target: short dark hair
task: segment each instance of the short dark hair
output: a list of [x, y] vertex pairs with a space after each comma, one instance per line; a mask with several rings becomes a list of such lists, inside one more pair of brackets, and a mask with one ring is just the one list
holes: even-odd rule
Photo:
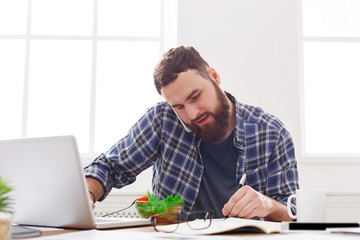
[[190, 46], [187, 47], [181, 46], [179, 47], [170, 49], [170, 50], [163, 54], [163, 55], [155, 69], [154, 74], [154, 83], [157, 90], [161, 96], [161, 88], [166, 86], [173, 81], [178, 77], [179, 73], [184, 72], [191, 69], [196, 70], [200, 73], [199, 74], [205, 78], [209, 78], [208, 73], [209, 64], [201, 57], [198, 51], [194, 48]]

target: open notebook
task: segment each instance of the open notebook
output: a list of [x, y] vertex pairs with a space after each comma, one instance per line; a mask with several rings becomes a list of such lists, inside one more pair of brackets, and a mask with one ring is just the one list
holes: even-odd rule
[[150, 219], [130, 218], [112, 218], [100, 219], [95, 222], [94, 214], [90, 204], [87, 187], [81, 163], [75, 138], [72, 136], [57, 136], [55, 137], [33, 138], [0, 141], [0, 175], [9, 178], [14, 189], [13, 196], [15, 201], [13, 221], [18, 224], [27, 225], [69, 228], [89, 229], [96, 228], [100, 229], [142, 225], [150, 225]]
[[[222, 233], [227, 232], [233, 232], [256, 233], [279, 233], [281, 228], [281, 223], [277, 222], [264, 221], [247, 219], [237, 218], [230, 217], [226, 219], [213, 219], [211, 225], [207, 228], [194, 230], [189, 227], [187, 223], [180, 223], [177, 229], [174, 233], [184, 234], [189, 235], [205, 235]], [[168, 231], [169, 229], [173, 229], [173, 227], [168, 225], [164, 225], [166, 226], [161, 226], [157, 227], [158, 230], [163, 231]], [[198, 221], [201, 227], [203, 224], [201, 223], [202, 219], [198, 219], [193, 221], [190, 225], [196, 226]]]

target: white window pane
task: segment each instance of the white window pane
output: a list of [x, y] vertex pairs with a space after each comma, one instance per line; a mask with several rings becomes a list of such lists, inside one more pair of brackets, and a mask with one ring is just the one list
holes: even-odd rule
[[27, 7], [27, 0], [1, 0], [0, 3], [0, 34], [25, 34], [26, 32]]
[[31, 30], [32, 34], [47, 35], [91, 35], [93, 27], [93, 1], [85, 0], [32, 0], [32, 17], [31, 24], [32, 22]]
[[24, 76], [25, 43], [25, 40], [0, 40], [0, 110], [1, 114], [0, 121], [0, 139], [21, 138], [22, 114], [23, 88]]
[[305, 95], [305, 123], [306, 145], [306, 152], [311, 153], [360, 153], [360, 110], [359, 106], [360, 100], [360, 70], [359, 66], [360, 60], [360, 43], [317, 43], [304, 43], [304, 73]]
[[29, 93], [28, 136], [37, 136], [60, 135], [70, 134], [76, 136], [79, 146], [80, 152], [88, 152], [89, 123], [90, 109], [91, 65], [91, 55], [92, 45], [90, 41], [34, 40], [31, 45], [30, 68]]
[[98, 4], [98, 31], [99, 35], [133, 36], [159, 36], [160, 32], [160, 0], [101, 0]]
[[147, 108], [158, 101], [159, 96], [153, 83], [153, 72], [156, 64], [159, 59], [159, 43], [155, 42], [125, 42], [101, 41], [98, 45], [97, 93], [96, 100], [96, 107], [95, 152], [102, 152], [108, 150], [113, 144], [127, 133], [129, 129], [144, 113]]
[[360, 37], [360, 0], [303, 0], [303, 24], [304, 36], [346, 37]]

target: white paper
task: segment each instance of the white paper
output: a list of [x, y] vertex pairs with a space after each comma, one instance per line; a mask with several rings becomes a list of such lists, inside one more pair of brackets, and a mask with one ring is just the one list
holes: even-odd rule
[[50, 236], [45, 236], [31, 239], [54, 240], [77, 240], [81, 239], [92, 240], [117, 240], [121, 239], [128, 240], [150, 240], [154, 239], [159, 240], [181, 240], [208, 239], [212, 240], [233, 239], [238, 239], [238, 237], [220, 235], [208, 236], [187, 236], [170, 233], [156, 232], [141, 232], [141, 230], [137, 231], [117, 230], [81, 230], [83, 231], [62, 234]]

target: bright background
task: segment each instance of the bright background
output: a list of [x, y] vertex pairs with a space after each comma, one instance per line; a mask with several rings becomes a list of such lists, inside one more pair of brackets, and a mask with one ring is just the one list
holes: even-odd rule
[[[360, 101], [359, 87], [360, 77], [360, 0], [190, 0], [92, 0], [0, 0], [0, 7], [0, 139], [70, 134], [75, 135], [85, 164], [110, 147], [127, 132], [129, 128], [143, 113], [147, 107], [160, 100], [152, 83], [152, 73], [156, 63], [163, 52], [171, 47], [179, 45], [193, 45], [211, 65], [220, 73], [223, 89], [233, 93], [239, 101], [258, 106], [280, 118], [294, 137], [302, 187], [319, 187], [335, 191], [359, 192], [360, 186], [360, 111], [358, 106]], [[120, 191], [145, 192], [150, 186], [151, 170], [140, 176], [136, 184]]]

